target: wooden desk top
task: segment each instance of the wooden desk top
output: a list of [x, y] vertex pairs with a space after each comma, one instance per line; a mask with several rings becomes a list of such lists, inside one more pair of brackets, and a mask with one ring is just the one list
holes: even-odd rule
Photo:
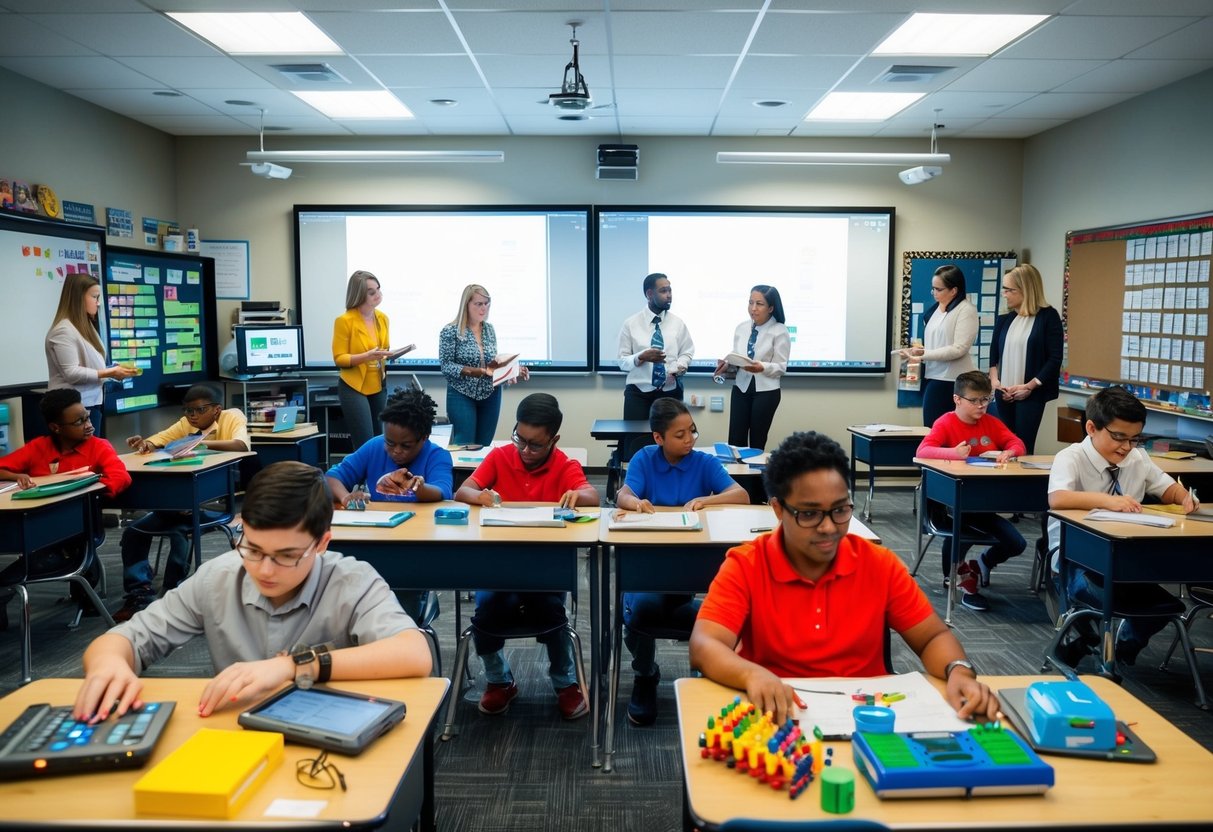
[[893, 439], [900, 438], [904, 439], [917, 438], [921, 441], [929, 432], [929, 428], [922, 426], [900, 426], [908, 429], [895, 431], [887, 430], [874, 430], [868, 425], [853, 425], [847, 427], [848, 432], [872, 439]]
[[[368, 502], [367, 509], [381, 511], [414, 511], [415, 516], [393, 528], [332, 526], [333, 549], [341, 552], [340, 541], [456, 543], [506, 543], [529, 542], [539, 544], [572, 544], [580, 547], [597, 545], [599, 520], [582, 523], [566, 523], [564, 527], [516, 527], [482, 526], [478, 523], [481, 507], [453, 501], [426, 503], [383, 502]], [[470, 512], [467, 525], [439, 525], [434, 522], [434, 511], [442, 507], [448, 508], [457, 507], [468, 508]], [[505, 503], [505, 507], [515, 507], [557, 504]], [[578, 512], [599, 512], [604, 509], [590, 507], [579, 507]]]
[[[295, 765], [298, 760], [316, 755], [313, 748], [287, 743], [282, 762], [235, 819], [246, 822], [285, 823], [287, 819], [265, 817], [265, 810], [275, 798], [325, 802], [318, 820], [336, 824], [348, 820], [369, 820], [384, 812], [421, 743], [433, 717], [442, 702], [450, 682], [444, 678], [339, 682], [330, 686], [405, 701], [408, 710], [404, 722], [376, 741], [360, 757], [330, 756], [347, 780], [350, 791], [309, 789], [296, 782]], [[166, 818], [134, 815], [133, 784], [149, 769], [202, 727], [238, 730], [236, 709], [226, 709], [204, 719], [196, 714], [196, 702], [207, 679], [144, 678], [143, 698], [148, 701], [178, 701], [176, 708], [147, 768], [94, 773], [42, 780], [0, 783], [0, 798], [6, 823], [71, 821], [77, 823], [152, 820], [163, 822]], [[7, 725], [31, 703], [71, 704], [82, 681], [78, 679], [43, 679], [32, 683], [0, 699], [0, 724]], [[195, 821], [207, 827], [222, 827], [222, 821]]]
[[1051, 471], [1044, 468], [1030, 468], [1022, 465], [1023, 461], [1042, 463], [1052, 463], [1052, 455], [1030, 455], [994, 467], [970, 464], [964, 460], [931, 459], [914, 457], [913, 462], [924, 468], [930, 468], [952, 477], [974, 478], [981, 477], [1017, 477], [1021, 476], [1048, 477]]
[[1185, 519], [1184, 515], [1167, 513], [1166, 515], [1146, 512], [1153, 515], [1170, 517], [1176, 521], [1173, 527], [1158, 527], [1125, 522], [1096, 521], [1086, 520], [1087, 510], [1079, 509], [1049, 511], [1049, 514], [1091, 531], [1103, 537], [1123, 539], [1132, 538], [1157, 538], [1164, 541], [1178, 537], [1190, 538], [1195, 537], [1208, 538], [1213, 553], [1213, 522]]
[[[731, 546], [752, 540], [764, 532], [753, 532], [753, 528], [773, 529], [778, 523], [770, 506], [742, 505], [719, 505], [699, 510], [703, 529], [698, 531], [611, 531], [605, 519], [599, 523], [599, 541], [607, 545], [659, 546], [704, 545]], [[743, 522], [733, 524], [726, 530], [714, 530], [706, 514], [717, 512], [733, 512], [739, 517], [745, 517]], [[881, 544], [880, 537], [853, 515], [849, 527], [849, 532]], [[684, 511], [679, 507], [656, 507], [657, 511], [666, 512]], [[603, 508], [604, 513], [614, 510], [609, 508]]]
[[[1181, 823], [1207, 825], [1213, 822], [1213, 802], [1208, 796], [1213, 755], [1112, 681], [1096, 676], [1081, 677], [1158, 754], [1158, 762], [1151, 765], [1121, 763], [1054, 756], [1041, 758], [1055, 768], [1055, 786], [1042, 796], [981, 797], [972, 799], [934, 798], [879, 800], [856, 769], [855, 811], [843, 818], [872, 819], [894, 828], [936, 828], [983, 829], [995, 826], [1050, 828], [1078, 825], [1096, 827], [1135, 823]], [[836, 818], [820, 809], [820, 782], [813, 783], [806, 794], [794, 801], [727, 768], [723, 763], [701, 759], [697, 741], [708, 716], [732, 700], [737, 692], [705, 679], [682, 678], [675, 682], [684, 770], [692, 815], [713, 825], [738, 816], [785, 821]], [[1040, 676], [981, 677], [994, 689], [1025, 687]], [[848, 742], [833, 742], [835, 765], [855, 770]]]
[[153, 458], [150, 454], [128, 453], [119, 456], [130, 473], [185, 473], [205, 470], [234, 462], [242, 458], [256, 456], [254, 451], [223, 451], [207, 454], [202, 457], [203, 462], [199, 464], [173, 465], [147, 465]]
[[313, 436], [323, 436], [315, 423], [305, 423], [287, 431], [274, 432], [270, 431], [249, 431], [250, 440], [254, 444], [261, 442], [270, 442], [293, 441]]
[[1213, 460], [1200, 458], [1181, 460], [1168, 459], [1161, 457], [1151, 456], [1150, 459], [1163, 471], [1173, 476], [1179, 476], [1187, 474], [1193, 474], [1206, 475], [1213, 474]]
[[[13, 495], [19, 493], [18, 489], [12, 488], [0, 494], [0, 511], [21, 511], [68, 501], [80, 496], [102, 490], [104, 486], [99, 481], [90, 485], [65, 493], [43, 498], [18, 500], [13, 500]], [[39, 477], [34, 481], [40, 484], [47, 484], [55, 481], [57, 477]]]

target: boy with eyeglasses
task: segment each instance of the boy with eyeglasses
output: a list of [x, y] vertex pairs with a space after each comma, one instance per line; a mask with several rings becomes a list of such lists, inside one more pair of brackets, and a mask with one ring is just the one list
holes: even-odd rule
[[[189, 552], [193, 526], [192, 513], [176, 511], [152, 511], [125, 528], [120, 541], [123, 565], [124, 606], [113, 614], [116, 621], [126, 621], [154, 600], [153, 574], [149, 559], [152, 534], [164, 535], [170, 545], [164, 572], [163, 588], [165, 592], [174, 588], [183, 580], [189, 569]], [[246, 416], [239, 408], [223, 409], [219, 392], [209, 384], [198, 384], [189, 388], [184, 397], [182, 418], [166, 429], [147, 438], [137, 435], [127, 438], [127, 445], [139, 453], [150, 453], [180, 439], [200, 433], [207, 437], [198, 447], [221, 451], [247, 451], [250, 447]], [[217, 519], [220, 515], [211, 511], [202, 511], [202, 522]]]
[[[455, 493], [455, 500], [488, 507], [500, 504], [503, 500], [522, 502], [555, 502], [564, 507], [600, 505], [598, 492], [588, 481], [581, 466], [556, 447], [563, 418], [556, 398], [548, 394], [537, 393], [526, 396], [518, 405], [511, 444], [495, 447]], [[588, 704], [576, 680], [572, 642], [566, 630], [565, 592], [509, 592], [479, 591], [476, 596], [477, 608], [472, 620], [475, 650], [484, 663], [488, 683], [479, 703], [480, 712], [492, 715], [505, 713], [518, 690], [503, 651], [504, 639], [493, 634], [524, 625], [545, 633], [537, 639], [546, 646], [550, 664], [549, 675], [556, 693], [559, 711], [565, 719], [576, 719], [588, 713]]]
[[[1147, 414], [1145, 406], [1124, 387], [1114, 386], [1099, 391], [1086, 402], [1085, 440], [1064, 448], [1056, 456], [1049, 472], [1049, 509], [1105, 509], [1123, 512], [1142, 512], [1141, 500], [1148, 494], [1163, 503], [1181, 505], [1187, 514], [1200, 508], [1193, 494], [1160, 469], [1139, 445]], [[1152, 636], [1167, 625], [1167, 616], [1126, 619], [1119, 631], [1115, 648], [1116, 661], [1131, 665]], [[1143, 609], [1177, 604], [1177, 599], [1157, 584], [1122, 584], [1113, 589], [1119, 605]], [[1096, 608], [1102, 607], [1105, 589], [1102, 576], [1072, 565], [1066, 583], [1066, 596]], [[1090, 620], [1077, 624], [1078, 637], [1058, 647], [1058, 657], [1073, 667], [1098, 646], [1098, 638]], [[1050, 517], [1048, 528], [1052, 572], [1059, 569], [1060, 521]]]
[[[616, 496], [617, 510], [653, 513], [656, 506], [679, 506], [691, 511], [715, 504], [749, 504], [749, 496], [745, 489], [731, 478], [721, 462], [712, 455], [694, 450], [698, 432], [686, 405], [679, 399], [660, 398], [650, 407], [649, 422], [655, 444], [642, 448], [632, 457], [624, 484]], [[627, 710], [629, 720], [635, 725], [652, 725], [657, 715], [657, 687], [660, 681], [660, 668], [655, 659], [656, 644], [653, 637], [634, 632], [633, 627], [641, 629], [663, 628], [689, 630], [693, 625], [699, 606], [693, 594], [643, 592], [623, 594], [624, 641], [633, 658], [634, 682]]]
[[430, 672], [432, 658], [425, 638], [401, 608], [385, 582], [369, 564], [328, 550], [333, 501], [321, 471], [299, 462], [280, 462], [263, 469], [249, 484], [242, 509], [245, 530], [236, 549], [204, 563], [192, 577], [129, 620], [92, 641], [83, 658], [85, 677], [75, 702], [74, 717], [96, 722], [141, 706], [139, 672], [197, 635], [205, 636], [216, 674], [203, 690], [197, 708], [204, 718], [223, 706], [254, 701], [288, 683], [423, 676]]
[[778, 522], [776, 530], [730, 550], [700, 609], [690, 641], [690, 664], [709, 679], [744, 691], [760, 712], [772, 711], [781, 723], [801, 704], [784, 677], [867, 677], [887, 674], [883, 650], [888, 628], [895, 629], [920, 658], [927, 672], [946, 681], [945, 697], [961, 718], [978, 717], [997, 718], [998, 698], [978, 679], [959, 642], [937, 614], [898, 556], [890, 550], [847, 532], [853, 508], [848, 487], [848, 459], [842, 448], [827, 436], [812, 432], [792, 434], [771, 454], [763, 480]]
[[[1025, 453], [1025, 444], [998, 419], [987, 412], [993, 396], [990, 378], [979, 370], [959, 374], [954, 383], [954, 411], [939, 417], [919, 445], [916, 457], [959, 460], [995, 451], [995, 461], [1000, 464]], [[979, 594], [978, 586], [989, 586], [992, 568], [1023, 552], [1026, 546], [1024, 538], [1010, 521], [991, 511], [964, 514], [963, 524], [994, 537], [997, 542], [974, 560], [963, 560], [969, 544], [963, 542], [958, 553], [957, 581], [962, 592], [960, 603], [967, 608], [981, 612], [989, 611], [989, 601]], [[942, 543], [942, 567], [945, 585], [950, 581], [954, 539], [950, 536]], [[958, 525], [957, 518], [952, 518], [953, 528]]]

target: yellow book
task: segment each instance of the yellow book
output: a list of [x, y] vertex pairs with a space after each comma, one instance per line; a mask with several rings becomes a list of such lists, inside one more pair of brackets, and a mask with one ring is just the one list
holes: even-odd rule
[[233, 818], [282, 760], [284, 753], [284, 738], [280, 733], [202, 728], [142, 777], [134, 786], [135, 808], [138, 814], [168, 815], [228, 819]]

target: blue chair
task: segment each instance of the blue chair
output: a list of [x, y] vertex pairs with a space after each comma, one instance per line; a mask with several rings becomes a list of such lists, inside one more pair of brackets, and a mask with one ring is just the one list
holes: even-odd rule
[[945, 622], [951, 627], [961, 547], [982, 546], [991, 546], [997, 543], [996, 539], [982, 530], [961, 524], [959, 535], [955, 530], [953, 519], [942, 505], [934, 501], [929, 501], [920, 513], [922, 523], [919, 532], [919, 553], [910, 574], [915, 577], [919, 568], [931, 543], [937, 538], [953, 540], [952, 559], [945, 618]]

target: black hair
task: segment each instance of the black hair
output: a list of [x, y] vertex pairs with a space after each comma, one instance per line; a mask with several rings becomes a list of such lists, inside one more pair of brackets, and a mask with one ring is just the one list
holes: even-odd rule
[[664, 397], [654, 401], [650, 409], [649, 420], [650, 428], [652, 432], [664, 435], [674, 420], [683, 414], [689, 414], [689, 410], [683, 401], [668, 397]]
[[661, 273], [650, 273], [644, 278], [642, 286], [643, 292], [647, 297], [648, 293], [655, 289], [656, 283], [660, 280], [668, 280], [667, 274]]
[[529, 425], [546, 428], [550, 436], [555, 436], [560, 429], [563, 419], [557, 400], [554, 396], [544, 393], [533, 393], [522, 399], [516, 410], [516, 421]]
[[940, 278], [946, 288], [957, 288], [957, 294], [945, 309], [949, 311], [966, 299], [966, 280], [963, 271], [957, 266], [953, 264], [948, 264], [937, 268], [932, 276]]
[[760, 284], [752, 287], [751, 292], [758, 292], [762, 294], [766, 302], [772, 309], [772, 317], [780, 324], [786, 323], [785, 313], [780, 294], [777, 288], [769, 285]]
[[423, 391], [400, 388], [396, 388], [392, 393], [379, 417], [382, 422], [391, 424], [408, 429], [419, 441], [424, 440], [431, 434], [437, 410], [436, 402]]
[[802, 474], [823, 469], [837, 470], [846, 482], [849, 476], [849, 464], [847, 454], [837, 442], [824, 434], [814, 431], [794, 433], [783, 441], [776, 450], [771, 453], [763, 475], [763, 484], [768, 495], [783, 501], [790, 491], [792, 481]]
[[42, 417], [47, 425], [58, 422], [65, 410], [75, 404], [81, 403], [82, 399], [79, 391], [74, 388], [57, 388], [48, 391], [41, 399], [39, 406]]
[[185, 403], [202, 400], [215, 404], [223, 404], [222, 394], [212, 385], [204, 383], [199, 383], [191, 386], [186, 392], [182, 400]]
[[285, 461], [269, 465], [253, 477], [247, 488], [241, 510], [244, 525], [257, 530], [288, 529], [300, 528], [317, 539], [330, 529], [333, 510], [332, 496], [321, 470], [301, 462]]
[[1147, 417], [1146, 407], [1125, 386], [1112, 386], [1099, 391], [1087, 401], [1085, 412], [1086, 419], [1092, 422], [1096, 429], [1104, 429], [1113, 421], [1118, 419], [1130, 423], [1144, 424]]
[[974, 370], [959, 374], [954, 382], [954, 394], [963, 398], [968, 391], [984, 395], [992, 393], [992, 385], [988, 375], [978, 370]]

